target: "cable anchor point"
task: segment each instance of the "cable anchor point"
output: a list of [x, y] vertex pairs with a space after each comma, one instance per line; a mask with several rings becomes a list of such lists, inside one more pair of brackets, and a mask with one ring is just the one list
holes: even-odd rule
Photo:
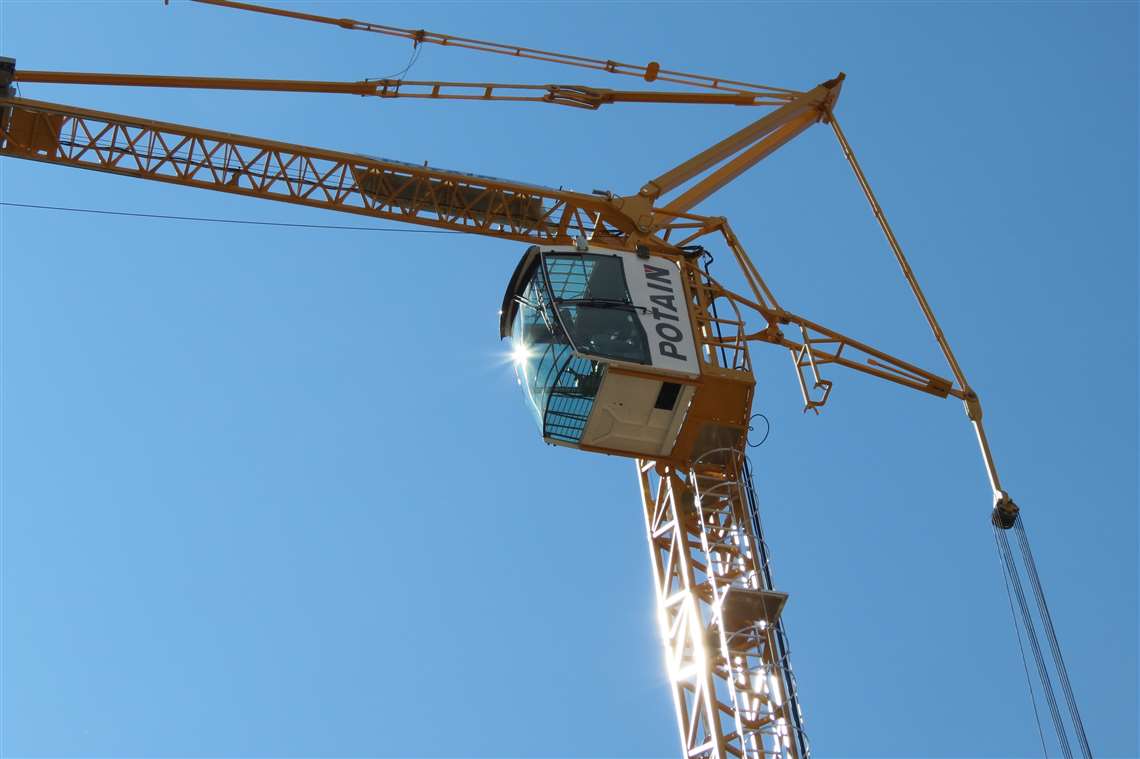
[[1019, 515], [1019, 508], [1005, 490], [995, 492], [994, 505], [991, 515], [991, 521], [994, 526], [1004, 530], [1008, 530], [1015, 526]]

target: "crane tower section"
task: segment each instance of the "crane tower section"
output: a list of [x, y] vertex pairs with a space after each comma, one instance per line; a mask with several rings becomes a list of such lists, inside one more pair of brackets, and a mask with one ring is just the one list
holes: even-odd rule
[[636, 458], [662, 638], [684, 756], [703, 759], [806, 759], [808, 752], [780, 613], [788, 596], [774, 590], [744, 452], [754, 386], [742, 322], [731, 306], [718, 307], [718, 288], [696, 264], [696, 254], [675, 257], [592, 246], [582, 239], [576, 246], [529, 247], [517, 266], [505, 293], [500, 322], [501, 337], [510, 339], [517, 373], [544, 439], [553, 444]]
[[658, 461], [638, 460], [637, 465], [657, 601], [659, 630], [662, 638], [683, 756], [692, 759], [806, 759], [810, 756], [781, 613], [787, 596], [774, 590], [768, 554], [762, 535], [747, 461], [738, 450], [715, 450], [682, 468]]

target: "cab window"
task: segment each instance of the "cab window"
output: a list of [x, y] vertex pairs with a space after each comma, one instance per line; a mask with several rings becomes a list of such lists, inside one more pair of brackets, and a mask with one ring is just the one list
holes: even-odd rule
[[620, 256], [583, 253], [558, 253], [545, 255], [543, 262], [550, 289], [561, 322], [575, 347], [580, 353], [633, 363], [651, 364], [649, 345], [635, 306], [631, 302]]

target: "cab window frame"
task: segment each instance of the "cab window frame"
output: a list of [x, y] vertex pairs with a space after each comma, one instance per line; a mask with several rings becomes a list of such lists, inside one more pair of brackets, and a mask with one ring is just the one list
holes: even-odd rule
[[[647, 366], [652, 366], [652, 361], [648, 336], [639, 316], [639, 310], [645, 310], [632, 302], [629, 284], [620, 254], [573, 251], [542, 251], [538, 257], [545, 282], [546, 292], [563, 335], [578, 354], [606, 361], [616, 361]], [[575, 259], [584, 260], [588, 257], [592, 259], [612, 259], [616, 264], [623, 292], [621, 302], [608, 300], [606, 306], [590, 305], [588, 297], [568, 298], [555, 296], [548, 259]], [[614, 310], [626, 314], [631, 325], [638, 355], [633, 357], [627, 353], [607, 352], [587, 349], [582, 344], [576, 329], [568, 329], [562, 310], [564, 304], [579, 310], [589, 309], [593, 311]], [[587, 295], [588, 279], [581, 295]]]

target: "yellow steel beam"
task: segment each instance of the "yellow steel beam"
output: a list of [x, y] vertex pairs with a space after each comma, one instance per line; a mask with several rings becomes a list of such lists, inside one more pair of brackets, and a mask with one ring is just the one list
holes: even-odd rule
[[800, 134], [819, 120], [819, 113], [805, 110], [780, 126], [761, 140], [729, 161], [675, 199], [669, 202], [664, 211], [662, 220], [672, 218], [672, 214], [689, 210]]
[[771, 590], [761, 542], [753, 527], [742, 470], [742, 452], [728, 449], [716, 451], [679, 467], [658, 461], [636, 461], [667, 671], [674, 702], [683, 757], [715, 759], [807, 759], [796, 690], [777, 608], [757, 608], [742, 616], [734, 600], [741, 595], [759, 596]]
[[1003, 488], [983, 422], [983, 412], [980, 400], [969, 385], [952, 349], [872, 189], [845, 135], [833, 114], [829, 114], [829, 120], [846, 159], [851, 167], [896, 260], [934, 336], [962, 391], [966, 414], [974, 430], [993, 495], [995, 511], [1002, 511], [1007, 519], [1016, 514], [1018, 508]]
[[[372, 157], [298, 145], [93, 110], [15, 98], [0, 98], [0, 155], [57, 164], [412, 223], [420, 225], [543, 244], [568, 244], [581, 235], [621, 247], [632, 229], [631, 221], [601, 197]], [[676, 252], [658, 238], [648, 238], [643, 243], [664, 252]]]
[[621, 75], [634, 76], [648, 82], [661, 81], [715, 91], [755, 94], [782, 100], [790, 100], [801, 93], [793, 90], [665, 69], [655, 62], [645, 65], [624, 63], [607, 59], [598, 59], [427, 31], [403, 28], [345, 18], [337, 18], [277, 8], [233, 0], [193, 0], [199, 3], [331, 25], [350, 30], [367, 31], [409, 40], [416, 44], [432, 44], [560, 64]]
[[13, 82], [36, 83], [259, 91], [343, 94], [392, 98], [550, 103], [592, 109], [611, 103], [651, 103], [751, 106], [776, 106], [781, 102], [761, 95], [731, 92], [687, 92], [625, 91], [575, 85], [432, 81], [420, 81], [393, 79], [346, 81], [326, 81], [220, 77], [170, 76], [84, 72], [17, 70], [13, 76]]
[[843, 77], [842, 75], [820, 85], [754, 122], [645, 184], [638, 193], [643, 198], [656, 199], [755, 143], [806, 112], [812, 114], [817, 121], [825, 112], [825, 108], [836, 100]]

